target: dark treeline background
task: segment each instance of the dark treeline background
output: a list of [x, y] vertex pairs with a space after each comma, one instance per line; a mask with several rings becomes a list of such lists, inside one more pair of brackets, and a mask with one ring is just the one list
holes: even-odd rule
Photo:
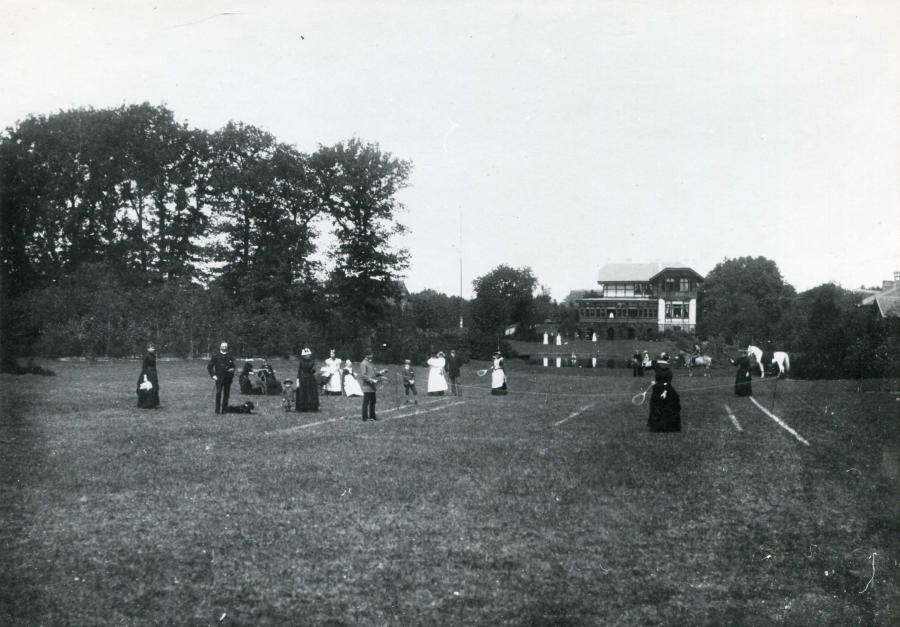
[[[408, 299], [400, 278], [408, 265], [408, 252], [393, 245], [393, 237], [406, 231], [396, 217], [403, 210], [396, 193], [407, 186], [411, 164], [355, 138], [307, 155], [256, 127], [234, 122], [215, 132], [189, 128], [164, 107], [145, 104], [101, 110], [81, 109], [27, 118], [0, 135], [0, 246], [2, 250], [2, 342], [4, 370], [15, 370], [17, 359], [35, 355], [129, 356], [138, 354], [148, 341], [156, 341], [160, 353], [187, 357], [204, 354], [221, 341], [229, 341], [240, 355], [288, 355], [307, 345], [319, 353], [334, 348], [357, 360], [366, 346], [375, 346], [381, 359], [392, 362], [405, 356], [421, 359], [434, 343], [456, 342], [464, 304], [430, 292]], [[455, 311], [450, 322], [437, 314], [448, 308]], [[327, 250], [319, 250], [327, 233]]]
[[[392, 241], [406, 230], [397, 217], [404, 209], [396, 195], [407, 186], [412, 165], [356, 138], [306, 154], [253, 126], [233, 122], [214, 132], [190, 128], [165, 107], [142, 104], [102, 110], [80, 109], [27, 118], [0, 134], [0, 353], [3, 371], [17, 372], [21, 360], [33, 356], [135, 356], [152, 340], [162, 355], [190, 357], [205, 355], [221, 341], [231, 342], [238, 356], [289, 356], [308, 346], [320, 357], [333, 347], [343, 358], [360, 359], [366, 347], [374, 347], [378, 360], [395, 363], [408, 358], [420, 364], [430, 353], [455, 346], [473, 358], [487, 359], [498, 346], [509, 354], [503, 330], [516, 324], [515, 339], [535, 340], [535, 324], [551, 319], [568, 338], [578, 330], [577, 309], [554, 301], [529, 268], [498, 267], [473, 281], [476, 297], [470, 301], [428, 290], [408, 295], [402, 281], [410, 256]], [[900, 359], [900, 331], [896, 319], [880, 320], [876, 307], [859, 307], [860, 295], [829, 283], [797, 295], [770, 259], [746, 257], [722, 261], [708, 276], [700, 291], [697, 336], [717, 353], [749, 344], [791, 352], [794, 374], [817, 378], [883, 376], [896, 370]], [[679, 336], [680, 343], [690, 346], [696, 338]]]

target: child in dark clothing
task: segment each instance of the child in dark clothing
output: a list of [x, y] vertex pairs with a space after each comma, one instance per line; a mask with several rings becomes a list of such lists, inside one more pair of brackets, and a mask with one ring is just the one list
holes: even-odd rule
[[[403, 381], [406, 396], [409, 397], [411, 393], [414, 397], [414, 405], [418, 405], [417, 392], [415, 385], [415, 375], [413, 370], [411, 367], [411, 360], [405, 360], [404, 368], [400, 371]], [[410, 404], [410, 399], [407, 397], [406, 404]]]
[[284, 411], [291, 411], [293, 406], [294, 395], [293, 382], [290, 378], [283, 381], [283, 390], [282, 407]]

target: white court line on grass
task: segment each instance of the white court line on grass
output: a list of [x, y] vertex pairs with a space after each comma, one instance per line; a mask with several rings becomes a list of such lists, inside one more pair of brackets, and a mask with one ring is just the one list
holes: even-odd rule
[[577, 416], [599, 403], [599, 401], [590, 404], [573, 413], [564, 419], [563, 419], [555, 423], [554, 422], [554, 426], [558, 426]]
[[727, 404], [724, 405], [729, 417], [738, 431], [744, 431], [730, 408]]
[[[348, 415], [315, 422], [265, 433], [267, 435], [285, 434], [312, 427], [358, 417], [355, 413], [354, 415]], [[403, 406], [384, 410], [379, 413], [386, 413], [398, 411], [404, 408]], [[441, 401], [439, 400], [424, 402], [423, 405], [427, 405], [439, 402]]]
[[779, 425], [790, 433], [802, 443], [808, 446], [811, 444], [803, 438], [793, 429], [764, 407], [751, 396], [750, 399], [758, 408], [775, 421]]
[[445, 409], [455, 406], [467, 403], [467, 400], [463, 400], [438, 407], [422, 411], [417, 411], [406, 414], [396, 416], [386, 419], [385, 421], [416, 416], [423, 414]]

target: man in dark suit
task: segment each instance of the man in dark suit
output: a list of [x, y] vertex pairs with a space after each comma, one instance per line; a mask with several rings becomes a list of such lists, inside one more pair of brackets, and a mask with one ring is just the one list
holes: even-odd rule
[[458, 355], [456, 349], [451, 349], [449, 358], [447, 360], [447, 368], [450, 381], [450, 389], [451, 395], [456, 395], [461, 396], [460, 382], [461, 372], [460, 370], [462, 361]]
[[220, 346], [220, 350], [212, 356], [207, 368], [209, 374], [215, 382], [215, 413], [218, 414], [227, 412], [230, 394], [230, 389], [234, 376], [235, 367], [233, 358], [228, 349], [228, 343], [222, 342]]
[[364, 359], [361, 363], [361, 373], [363, 397], [362, 410], [362, 421], [372, 420], [373, 421], [377, 420], [375, 413], [376, 393], [378, 378], [379, 374], [372, 363], [374, 355], [371, 350], [367, 351]]

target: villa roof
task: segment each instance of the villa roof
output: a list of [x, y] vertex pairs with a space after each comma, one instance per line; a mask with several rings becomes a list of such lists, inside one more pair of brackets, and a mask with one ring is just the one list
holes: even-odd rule
[[664, 270], [678, 269], [690, 271], [702, 280], [703, 276], [679, 262], [653, 262], [651, 263], [608, 263], [601, 267], [598, 273], [597, 283], [619, 282], [624, 281], [645, 282], [654, 279]]

